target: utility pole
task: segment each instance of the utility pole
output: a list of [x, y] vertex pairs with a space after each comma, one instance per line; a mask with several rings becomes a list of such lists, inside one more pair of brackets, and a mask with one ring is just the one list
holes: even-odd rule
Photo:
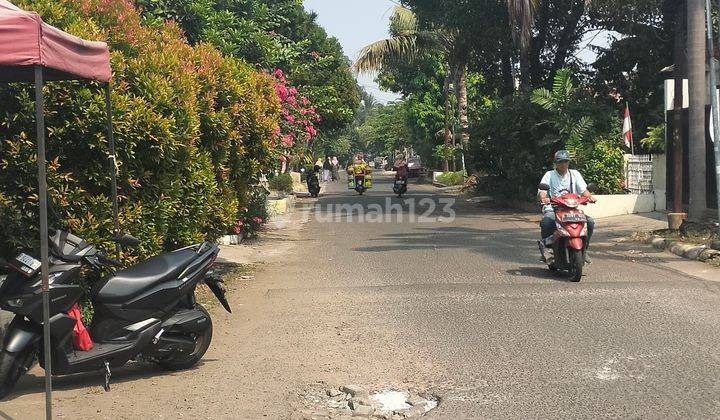
[[[715, 167], [716, 193], [716, 202], [718, 213], [718, 222], [720, 222], [720, 134], [719, 136], [720, 129], [718, 119], [720, 119], [720, 109], [718, 109], [719, 105], [717, 102], [717, 84], [715, 71], [713, 69], [713, 76], [712, 97], [715, 101], [715, 107], [713, 112], [714, 116], [714, 126], [715, 132], [713, 148], [714, 149]], [[712, 41], [712, 35], [713, 31], [711, 15], [708, 15], [708, 31], [710, 38], [710, 59], [714, 66], [714, 44]], [[720, 21], [719, 23], [719, 43], [720, 41]], [[708, 14], [710, 10], [710, 5], [708, 0]], [[718, 2], [718, 6], [720, 9], [720, 0]]]
[[677, 230], [687, 215], [684, 213], [683, 204], [683, 138], [684, 134], [683, 125], [684, 86], [686, 58], [684, 45], [685, 41], [686, 3], [682, 0], [677, 6], [675, 27], [674, 56], [675, 67], [673, 76], [674, 80], [673, 117], [672, 150], [673, 183], [672, 187], [673, 203], [673, 213], [668, 215], [669, 226], [670, 230]]
[[689, 219], [695, 222], [701, 222], [705, 219], [708, 206], [707, 201], [707, 186], [706, 182], [707, 174], [706, 161], [707, 157], [706, 142], [706, 121], [705, 114], [706, 110], [707, 88], [706, 76], [707, 62], [705, 9], [703, 0], [687, 0], [687, 44], [689, 91], [690, 110], [688, 147], [690, 183], [689, 206]]

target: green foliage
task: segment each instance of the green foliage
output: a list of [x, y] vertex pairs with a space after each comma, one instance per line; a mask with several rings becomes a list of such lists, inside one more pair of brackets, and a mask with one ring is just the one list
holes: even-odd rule
[[664, 153], [666, 149], [666, 141], [665, 134], [666, 126], [663, 122], [663, 124], [656, 126], [648, 128], [647, 134], [645, 138], [641, 139], [640, 143], [645, 150], [649, 153]]
[[[171, 23], [146, 25], [129, 2], [94, 0], [25, 0], [20, 6], [40, 13], [49, 23], [88, 39], [101, 39], [109, 41], [114, 76], [112, 101], [119, 168], [120, 229], [141, 238], [142, 246], [128, 251], [123, 258], [132, 261], [166, 249], [220, 236], [233, 226], [240, 204], [247, 202], [251, 184], [261, 168], [268, 165], [271, 155], [269, 140], [278, 122], [279, 106], [271, 78], [234, 59], [224, 57], [209, 44], [188, 45], [177, 26]], [[92, 243], [111, 249], [112, 223], [108, 150], [105, 130], [104, 97], [98, 84], [77, 82], [55, 82], [45, 87], [49, 191], [54, 203], [50, 225], [68, 229]], [[37, 183], [34, 152], [34, 117], [31, 86], [25, 85], [0, 86], [0, 140], [0, 252], [3, 256], [37, 247]]]
[[271, 190], [279, 191], [289, 193], [293, 192], [293, 181], [292, 176], [288, 173], [283, 173], [273, 177], [269, 181], [269, 186]]
[[552, 156], [555, 151], [563, 147], [570, 149], [573, 156], [573, 167], [581, 171], [588, 182], [594, 182], [603, 193], [620, 193], [623, 174], [622, 153], [618, 132], [621, 123], [614, 113], [595, 99], [573, 89], [569, 89], [565, 75], [552, 92], [538, 90], [529, 95], [516, 95], [494, 103], [483, 110], [479, 119], [471, 122], [472, 136], [480, 141], [472, 146], [470, 167], [491, 176], [482, 187], [488, 192], [499, 193], [518, 198], [530, 198], [535, 195], [537, 183], [544, 172], [552, 167]]
[[515, 95], [493, 103], [478, 114], [479, 118], [471, 120], [471, 130], [473, 138], [478, 140], [471, 145], [468, 167], [472, 170], [486, 173], [490, 176], [489, 181], [498, 185], [482, 185], [489, 192], [495, 192], [514, 197], [529, 197], [533, 195], [540, 177], [550, 165], [553, 147], [542, 141], [549, 128], [541, 123], [544, 113], [542, 109], [532, 104], [527, 95]]
[[465, 182], [465, 172], [445, 172], [437, 177], [437, 181], [440, 183], [448, 186], [461, 185]]
[[618, 145], [617, 136], [610, 135], [610, 136], [600, 138], [595, 141], [592, 149], [583, 161], [579, 164], [577, 168], [582, 174], [588, 183], [595, 183], [598, 189], [597, 193], [602, 194], [622, 194], [624, 162], [623, 156], [623, 152]]
[[322, 117], [319, 127], [320, 131], [336, 131], [350, 124], [359, 101], [357, 85], [350, 72], [349, 63], [336, 39], [328, 36], [324, 29], [317, 24], [315, 15], [306, 11], [300, 1], [292, 0], [137, 0], [143, 8], [143, 13], [148, 19], [159, 23], [169, 19], [176, 20], [192, 43], [207, 42], [219, 48], [224, 54], [236, 57], [266, 70], [283, 69], [291, 84], [310, 100]]
[[356, 143], [360, 150], [364, 150], [377, 155], [391, 155], [395, 150], [400, 150], [407, 145], [410, 144], [411, 134], [407, 124], [407, 109], [404, 103], [400, 102], [384, 105], [378, 105], [369, 111], [364, 122], [356, 129]]
[[266, 193], [263, 189], [257, 188], [253, 188], [247, 196], [247, 205], [239, 209], [237, 215], [237, 219], [231, 233], [244, 235], [246, 237], [255, 237], [269, 218], [267, 206]]
[[458, 148], [451, 145], [439, 144], [434, 149], [434, 155], [442, 160], [450, 160], [454, 159], [457, 155], [459, 150]]
[[544, 139], [545, 143], [559, 149], [568, 149], [575, 158], [581, 160], [585, 149], [585, 141], [592, 128], [593, 120], [587, 115], [578, 115], [572, 107], [577, 103], [578, 93], [572, 81], [572, 71], [566, 68], [559, 71], [554, 79], [552, 92], [542, 87], [532, 92], [531, 101], [535, 104], [540, 106], [548, 112], [550, 116], [543, 122], [553, 128]]

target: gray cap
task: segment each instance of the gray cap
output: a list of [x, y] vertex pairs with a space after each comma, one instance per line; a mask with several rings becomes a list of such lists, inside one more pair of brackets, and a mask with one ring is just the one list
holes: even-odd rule
[[570, 161], [570, 153], [566, 150], [560, 150], [555, 153], [554, 159], [555, 157], [555, 162], [566, 161]]

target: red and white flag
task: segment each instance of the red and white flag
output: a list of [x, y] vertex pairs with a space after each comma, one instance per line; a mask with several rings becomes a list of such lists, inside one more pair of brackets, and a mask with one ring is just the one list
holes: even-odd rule
[[625, 115], [624, 113], [623, 136], [624, 142], [627, 148], [632, 148], [633, 142], [632, 125], [630, 113], [628, 104], [626, 104]]

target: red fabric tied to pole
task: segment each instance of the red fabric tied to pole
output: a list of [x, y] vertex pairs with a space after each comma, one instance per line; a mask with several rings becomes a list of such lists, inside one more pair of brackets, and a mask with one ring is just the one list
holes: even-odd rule
[[82, 321], [79, 305], [76, 302], [72, 307], [68, 313], [68, 315], [76, 319], [76, 323], [73, 329], [73, 346], [76, 350], [87, 351], [91, 350], [93, 346], [93, 343], [88, 331]]

